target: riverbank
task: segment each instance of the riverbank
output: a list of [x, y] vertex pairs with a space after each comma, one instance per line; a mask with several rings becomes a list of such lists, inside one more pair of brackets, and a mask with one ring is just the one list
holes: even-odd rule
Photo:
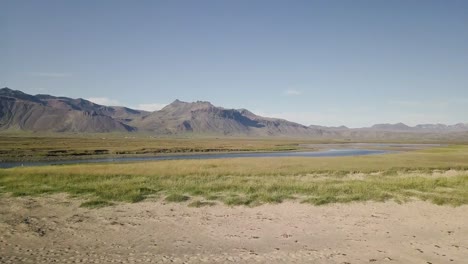
[[78, 159], [76, 160], [71, 159], [51, 161], [9, 162], [0, 162], [0, 169], [20, 167], [28, 167], [54, 165], [70, 165], [95, 163], [125, 163], [132, 162], [153, 161], [176, 160], [196, 160], [219, 159], [242, 158], [264, 158], [297, 157], [339, 157], [352, 156], [375, 155], [390, 153], [395, 151], [386, 150], [350, 149], [328, 149], [330, 150], [316, 151], [300, 151], [302, 152], [290, 151], [262, 152], [258, 151], [256, 152], [252, 151], [243, 153], [239, 152], [226, 152], [205, 154], [197, 153], [172, 155], [144, 156], [119, 157], [111, 158]]
[[230, 137], [222, 138], [214, 137], [204, 138], [190, 137], [174, 138], [168, 137], [162, 138], [138, 134], [100, 134], [64, 135], [60, 134], [44, 135], [35, 136], [34, 134], [18, 135], [7, 135], [0, 133], [0, 161], [7, 162], [49, 161], [70, 160], [129, 157], [142, 157], [160, 155], [167, 155], [201, 153], [251, 152], [261, 151], [263, 152], [300, 150], [299, 144], [315, 141], [307, 140], [272, 138], [238, 138]]
[[88, 199], [86, 206], [101, 206], [119, 202], [137, 202], [150, 198], [161, 197], [170, 201], [187, 201], [200, 202], [218, 201], [230, 205], [256, 205], [264, 203], [279, 203], [290, 200], [315, 204], [344, 203], [355, 201], [382, 201], [393, 200], [403, 202], [415, 198], [441, 204], [463, 205], [468, 203], [468, 146], [448, 146], [439, 148], [380, 155], [337, 157], [244, 158], [203, 160], [170, 160], [166, 161], [112, 164], [88, 164], [0, 169], [0, 193], [11, 194], [18, 196], [33, 196], [57, 193], [68, 193], [75, 196], [82, 196]]
[[237, 153], [274, 152], [297, 151], [321, 151], [333, 149], [362, 149], [396, 151], [404, 151], [441, 146], [458, 143], [453, 141], [429, 142], [407, 141], [395, 142], [379, 141], [363, 143], [336, 139], [302, 139], [269, 137], [263, 138], [210, 137], [155, 137], [150, 135], [136, 134], [36, 134], [29, 133], [25, 134], [10, 134], [0, 133], [0, 162], [23, 162], [85, 160], [98, 159], [143, 158], [158, 156]]

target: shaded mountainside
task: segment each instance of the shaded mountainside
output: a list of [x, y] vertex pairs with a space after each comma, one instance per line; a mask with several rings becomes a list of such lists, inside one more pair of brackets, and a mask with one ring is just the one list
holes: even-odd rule
[[129, 119], [140, 114], [130, 109], [126, 110], [121, 107], [109, 107], [98, 105], [83, 99], [74, 99], [63, 97], [56, 97], [48, 95], [40, 95], [34, 96], [26, 94], [22, 92], [5, 88], [0, 90], [0, 129], [35, 131], [48, 132], [115, 132], [113, 131], [127, 132], [136, 130], [122, 121]]
[[320, 135], [323, 131], [316, 129], [311, 129], [305, 126], [295, 123], [280, 119], [266, 118], [258, 116], [244, 109], [227, 109], [213, 106], [212, 103], [201, 101], [190, 103], [177, 100], [160, 110], [152, 113], [139, 119], [135, 119], [131, 124], [144, 130], [167, 134], [184, 133], [188, 132], [202, 134], [242, 135], [261, 136], [299, 136]]
[[378, 124], [368, 128], [329, 127], [313, 125], [307, 126], [281, 119], [261, 117], [245, 109], [227, 109], [215, 106], [208, 102], [200, 101], [190, 103], [177, 100], [158, 111], [152, 112], [141, 111], [119, 106], [103, 106], [84, 99], [76, 99], [39, 94], [35, 96], [3, 87], [0, 91], [0, 130], [19, 130], [45, 132], [127, 132], [140, 131], [163, 135], [173, 135], [189, 133], [207, 135], [258, 136], [311, 137], [342, 138], [349, 139], [395, 139], [399, 138], [416, 139], [422, 137], [433, 139], [454, 135], [458, 138], [466, 138], [468, 131], [468, 124], [461, 123], [453, 125], [435, 124], [424, 124], [411, 127], [402, 123], [392, 124]]
[[158, 134], [174, 134], [193, 133], [211, 135], [277, 136], [319, 136], [326, 132], [319, 129], [312, 129], [299, 124], [280, 119], [260, 117], [244, 109], [239, 110], [216, 107], [210, 103], [200, 101], [192, 103], [183, 102], [178, 100], [160, 110], [151, 113], [123, 107], [102, 106], [83, 99], [75, 99], [64, 97], [57, 97], [49, 95], [29, 95], [22, 92], [5, 88], [0, 90], [0, 130], [17, 130], [63, 132], [120, 132], [143, 131]]
[[47, 103], [47, 105], [51, 107], [69, 111], [71, 110], [82, 111], [94, 114], [94, 115], [105, 116], [110, 117], [120, 122], [125, 124], [132, 121], [133, 119], [149, 113], [149, 112], [137, 110], [119, 106], [105, 106], [97, 104], [81, 98], [77, 99], [73, 99], [65, 97], [55, 97], [48, 95], [37, 95], [36, 97], [42, 101]]

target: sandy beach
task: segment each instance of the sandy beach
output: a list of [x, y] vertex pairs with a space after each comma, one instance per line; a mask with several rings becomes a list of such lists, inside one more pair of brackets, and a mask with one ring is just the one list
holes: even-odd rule
[[468, 206], [454, 207], [436, 205], [424, 202], [413, 202], [400, 205], [392, 202], [382, 203], [359, 203], [318, 206], [288, 202], [280, 204], [271, 204], [254, 207], [228, 207], [221, 204], [209, 207], [195, 208], [188, 207], [186, 203], [168, 203], [161, 201], [148, 201], [132, 204], [123, 204], [97, 209], [80, 208], [80, 200], [69, 198], [64, 194], [44, 197], [26, 197], [22, 198], [4, 197], [0, 198], [0, 263], [224, 263], [228, 262], [245, 263], [424, 263], [463, 263], [468, 256]]

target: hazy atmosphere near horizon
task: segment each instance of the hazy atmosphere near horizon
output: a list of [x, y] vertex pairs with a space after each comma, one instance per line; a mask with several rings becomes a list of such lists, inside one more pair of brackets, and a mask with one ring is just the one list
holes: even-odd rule
[[0, 86], [35, 94], [49, 94], [88, 99], [103, 105], [121, 105], [144, 110], [156, 110], [177, 99], [185, 101], [209, 101], [215, 105], [230, 108], [246, 108], [259, 115], [283, 118], [306, 125], [315, 125], [360, 127], [374, 124], [403, 122], [409, 125], [425, 123], [440, 123], [451, 124], [468, 121], [468, 1], [0, 1]]

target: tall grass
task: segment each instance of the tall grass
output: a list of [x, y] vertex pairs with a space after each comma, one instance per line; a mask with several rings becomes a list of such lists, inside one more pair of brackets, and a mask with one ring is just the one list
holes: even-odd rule
[[[203, 198], [207, 200], [218, 200], [229, 205], [254, 205], [262, 203], [278, 203], [288, 199], [292, 199], [317, 205], [329, 203], [359, 201], [383, 201], [391, 199], [402, 202], [412, 199], [426, 200], [439, 204], [448, 204], [457, 205], [468, 204], [468, 146], [455, 146], [430, 150], [385, 155], [350, 157], [302, 158], [248, 158], [213, 160], [183, 160], [114, 164], [89, 164], [6, 169], [0, 171], [0, 192], [12, 194], [16, 196], [49, 194], [63, 192], [89, 199], [90, 206], [101, 206], [113, 201], [136, 202], [152, 197], [164, 197], [169, 201], [180, 202], [195, 197]], [[459, 170], [454, 175], [434, 174], [433, 171], [446, 171], [451, 169]]]
[[171, 153], [218, 152], [247, 151], [276, 151], [297, 150], [300, 143], [314, 142], [305, 140], [269, 138], [261, 139], [251, 138], [247, 139], [243, 138], [156, 138], [148, 136], [128, 134], [118, 135], [109, 134], [93, 135], [86, 137], [79, 135], [70, 135], [66, 136], [62, 135], [49, 136], [19, 135], [7, 135], [0, 133], [0, 160], [19, 160], [68, 159], [87, 158], [109, 156], [152, 155]]

